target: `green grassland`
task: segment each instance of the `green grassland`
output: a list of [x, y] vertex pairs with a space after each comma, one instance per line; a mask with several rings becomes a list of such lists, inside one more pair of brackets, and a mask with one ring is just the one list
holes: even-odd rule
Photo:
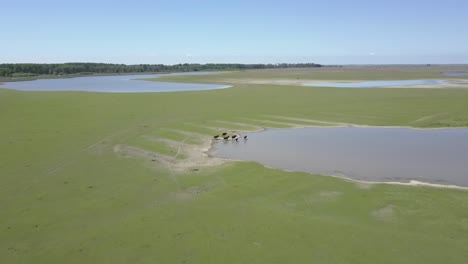
[[161, 78], [160, 81], [194, 82], [229, 83], [236, 83], [240, 80], [338, 80], [342, 81], [353, 80], [394, 80], [417, 79], [467, 79], [467, 76], [459, 76], [453, 77], [444, 75], [441, 73], [457, 71], [468, 72], [468, 66], [369, 66], [347, 66], [343, 67], [328, 67], [308, 69], [274, 69], [245, 71], [229, 72], [213, 75], [183, 76], [169, 76]]
[[[175, 168], [189, 158], [189, 153], [180, 153], [177, 143], [185, 149], [207, 142], [214, 134], [227, 129], [254, 129], [258, 126], [286, 127], [293, 125], [316, 125], [322, 122], [386, 126], [441, 127], [468, 127], [468, 89], [340, 89], [291, 86], [240, 84], [228, 89], [192, 92], [133, 94], [116, 94], [73, 92], [23, 92], [0, 89], [0, 263], [367, 263], [467, 263], [468, 252], [468, 191], [438, 188], [389, 185], [367, 185], [330, 177], [269, 169], [253, 162], [229, 162], [214, 166], [193, 164], [182, 171]], [[280, 78], [272, 71], [249, 71], [224, 74], [232, 78], [243, 75], [253, 78]], [[173, 77], [178, 80], [198, 82], [221, 82], [222, 75]], [[284, 72], [288, 77], [314, 78], [316, 69]], [[414, 75], [404, 71], [400, 74], [410, 78], [437, 77], [435, 72], [418, 69]], [[353, 74], [345, 73], [331, 74], [322, 69], [321, 76], [331, 75], [325, 79], [350, 79]], [[148, 153], [177, 158], [170, 163], [155, 162]], [[120, 146], [129, 146], [146, 151], [135, 153], [116, 150]], [[357, 79], [373, 79], [374, 73], [361, 72]], [[396, 77], [388, 72], [384, 75], [390, 78]]]

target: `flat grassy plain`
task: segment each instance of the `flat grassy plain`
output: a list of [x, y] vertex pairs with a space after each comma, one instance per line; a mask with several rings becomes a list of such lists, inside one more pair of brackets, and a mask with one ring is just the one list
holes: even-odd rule
[[221, 74], [205, 76], [206, 75], [192, 76], [171, 76], [165, 77], [160, 81], [164, 80], [200, 82], [205, 82], [207, 81], [219, 83], [237, 83], [241, 81], [270, 80], [329, 80], [344, 81], [348, 80], [352, 81], [361, 80], [395, 80], [418, 79], [467, 79], [467, 76], [462, 76], [450, 77], [443, 74], [445, 72], [468, 72], [468, 66], [405, 66], [356, 66], [334, 67], [311, 68], [307, 69], [302, 68], [292, 69], [272, 69], [249, 71], [242, 71], [228, 72]]
[[[233, 88], [220, 90], [172, 93], [120, 94], [75, 92], [21, 92], [0, 89], [0, 263], [313, 263], [467, 263], [468, 256], [468, 191], [440, 188], [362, 184], [330, 177], [269, 169], [253, 162], [227, 162], [211, 166], [206, 163], [183, 165], [190, 160], [190, 147], [196, 147], [211, 139], [212, 135], [227, 129], [249, 129], [258, 126], [285, 127], [296, 124], [303, 125], [346, 123], [381, 126], [446, 127], [468, 127], [468, 89], [343, 89], [269, 85], [235, 84]], [[232, 79], [241, 74], [254, 78], [289, 78], [299, 73], [285, 70], [224, 73]], [[162, 79], [214, 83], [226, 77], [221, 75], [174, 77]], [[401, 74], [409, 78], [436, 77], [434, 73], [418, 67], [413, 75], [403, 70]], [[349, 79], [356, 75], [348, 73], [326, 73], [326, 69], [320, 69], [327, 79]], [[375, 70], [388, 79], [397, 79], [394, 68]], [[370, 71], [363, 70], [356, 79], [376, 79]], [[315, 70], [300, 70], [302, 78], [314, 78]]]

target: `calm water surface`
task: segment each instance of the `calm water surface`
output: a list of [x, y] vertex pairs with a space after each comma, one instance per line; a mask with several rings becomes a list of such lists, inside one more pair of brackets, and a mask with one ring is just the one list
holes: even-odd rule
[[468, 76], [468, 72], [444, 72], [443, 74], [447, 76]]
[[312, 83], [304, 84], [305, 86], [324, 87], [347, 88], [377, 88], [390, 87], [409, 86], [432, 85], [439, 85], [446, 84], [446, 82], [442, 80], [396, 80], [394, 81], [376, 81], [354, 82], [334, 82]]
[[30, 81], [14, 82], [9, 82], [0, 84], [0, 88], [4, 88], [25, 91], [75, 91], [98, 92], [123, 93], [161, 92], [196, 91], [228, 88], [231, 87], [226, 85], [208, 84], [174, 83], [175, 82], [156, 82], [140, 80], [135, 79], [154, 78], [158, 78], [162, 76], [183, 75], [194, 75], [215, 74], [208, 72], [157, 74], [153, 75], [129, 75], [107, 76], [78, 77], [74, 78], [56, 79], [43, 79]]
[[261, 132], [248, 134], [248, 141], [230, 142], [219, 141], [215, 144], [212, 154], [218, 157], [238, 160], [253, 161], [272, 167], [286, 170], [307, 172], [325, 175], [341, 176], [358, 180], [382, 182], [393, 181], [406, 182], [413, 180], [430, 183], [464, 186], [468, 186], [468, 129], [447, 129], [421, 130], [401, 128], [370, 128], [343, 127], [339, 128], [272, 129]]

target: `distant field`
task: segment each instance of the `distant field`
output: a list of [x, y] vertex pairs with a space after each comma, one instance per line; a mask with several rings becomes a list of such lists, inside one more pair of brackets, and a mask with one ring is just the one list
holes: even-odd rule
[[173, 76], [162, 78], [161, 81], [166, 81], [170, 80], [175, 81], [208, 82], [238, 83], [243, 80], [299, 80], [297, 81], [306, 80], [394, 80], [417, 79], [468, 79], [468, 76], [449, 77], [442, 74], [443, 72], [460, 71], [464, 71], [468, 72], [468, 66], [371, 66], [346, 66], [344, 67], [328, 67], [308, 69], [276, 69], [228, 72], [221, 74], [206, 76]]
[[235, 83], [240, 79], [290, 79], [363, 80], [441, 78], [440, 72], [454, 69], [430, 67], [385, 67], [381, 68], [349, 68], [232, 72], [206, 76], [165, 77], [161, 81], [224, 83], [230, 79], [235, 87], [221, 90], [170, 93], [118, 94], [74, 92], [23, 92], [0, 89], [0, 263], [320, 263], [465, 263], [468, 257], [468, 191], [422, 187], [360, 184], [330, 177], [269, 169], [255, 163], [222, 161], [208, 158], [201, 153], [216, 133], [233, 130], [254, 130], [262, 126], [281, 127], [343, 123], [383, 126], [444, 127], [468, 127], [468, 90], [406, 89], [341, 89]]

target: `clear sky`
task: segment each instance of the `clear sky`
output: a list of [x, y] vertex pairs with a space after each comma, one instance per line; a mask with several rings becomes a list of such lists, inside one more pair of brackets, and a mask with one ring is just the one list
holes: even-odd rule
[[315, 0], [269, 0], [240, 0], [220, 1], [204, 0], [192, 1], [170, 0], [113, 1], [87, 0], [72, 1], [56, 0], [0, 0], [0, 13], [2, 24], [0, 28], [0, 63], [11, 62], [43, 62], [47, 63], [76, 61], [121, 63], [132, 64], [145, 63], [158, 64], [226, 62], [252, 63], [313, 62], [327, 64], [459, 63], [468, 63], [468, 0]]

